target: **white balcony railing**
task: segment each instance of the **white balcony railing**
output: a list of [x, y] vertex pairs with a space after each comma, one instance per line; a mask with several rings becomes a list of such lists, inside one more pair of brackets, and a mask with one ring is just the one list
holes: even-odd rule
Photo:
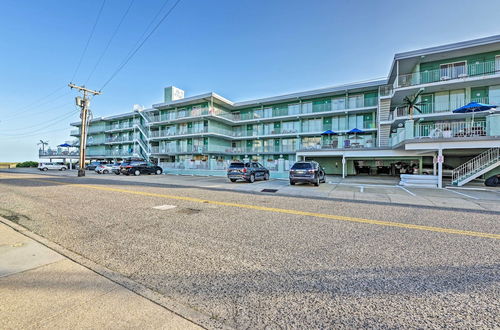
[[415, 132], [414, 136], [417, 138], [461, 138], [468, 137], [485, 136], [487, 135], [486, 128], [486, 121], [467, 122], [465, 121], [449, 121], [451, 122], [429, 123], [417, 124], [415, 127]]
[[459, 79], [462, 79], [470, 77], [488, 75], [496, 74], [500, 73], [500, 67], [493, 61], [484, 61], [486, 62], [473, 63], [457, 66], [457, 65], [450, 67], [445, 67], [438, 69], [412, 73], [399, 75], [397, 79], [397, 88], [414, 86], [422, 84]]

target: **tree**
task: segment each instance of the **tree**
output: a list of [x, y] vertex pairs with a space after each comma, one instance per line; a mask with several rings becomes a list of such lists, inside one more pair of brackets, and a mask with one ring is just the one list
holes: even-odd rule
[[419, 106], [423, 105], [423, 103], [419, 101], [419, 97], [423, 90], [419, 90], [418, 92], [412, 95], [406, 96], [403, 100], [403, 106], [408, 107], [409, 113], [409, 119], [413, 121], [414, 110], [416, 110], [421, 113], [423, 113], [422, 112], [419, 107]]
[[42, 147], [42, 152], [45, 152], [45, 146], [49, 144], [47, 143], [50, 141], [45, 141], [41, 140], [39, 141], [41, 142], [36, 145], [41, 145]]

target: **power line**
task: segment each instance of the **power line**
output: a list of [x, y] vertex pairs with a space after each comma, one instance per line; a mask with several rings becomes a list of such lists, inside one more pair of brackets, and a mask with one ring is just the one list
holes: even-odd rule
[[85, 83], [86, 84], [90, 79], [105, 55], [110, 45], [120, 28], [125, 18], [129, 12], [131, 7], [135, 0], [131, 0], [126, 10], [122, 16], [110, 39], [108, 41], [104, 49], [90, 73]]
[[174, 10], [181, 0], [177, 0], [174, 4], [167, 12], [150, 32], [146, 37], [132, 53], [128, 56], [111, 76], [104, 84], [99, 90], [103, 90], [105, 86], [111, 82], [112, 80], [123, 68], [132, 58], [139, 50], [164, 21], [171, 13]]
[[30, 136], [35, 135], [44, 130], [50, 127], [54, 124], [59, 123], [63, 121], [68, 119], [73, 116], [76, 115], [76, 112], [72, 112], [62, 117], [58, 120], [51, 122], [43, 127], [37, 129], [32, 131], [27, 134], [26, 133], [14, 134], [0, 134], [1, 135], [3, 136], [14, 137]]
[[[39, 121], [38, 123], [31, 126], [23, 126], [22, 128], [14, 129], [2, 129], [2, 132], [17, 131], [28, 130], [32, 128], [37, 127], [41, 125], [43, 125], [48, 122], [50, 122], [59, 118], [60, 118], [60, 115], [57, 116], [57, 117], [49, 119], [50, 120]], [[66, 108], [71, 107], [67, 100], [64, 104], [61, 104], [57, 106], [51, 107], [50, 110], [58, 109], [61, 108], [65, 107]], [[0, 120], [0, 125], [2, 122], [2, 120]]]
[[38, 103], [34, 103], [31, 107], [27, 108], [23, 111], [17, 112], [13, 111], [13, 115], [2, 119], [1, 121], [9, 121], [10, 119], [17, 118], [21, 115], [34, 111], [39, 111], [39, 108], [44, 105], [51, 103], [64, 97], [72, 93], [68, 91], [63, 94], [56, 97], [57, 98], [50, 99], [44, 102]]
[[102, 4], [100, 8], [90, 34], [83, 51], [81, 55], [77, 66], [75, 70], [71, 79], [71, 81], [73, 81], [80, 67], [87, 50], [90, 42], [93, 36], [98, 22], [104, 7], [106, 0], [103, 0]]

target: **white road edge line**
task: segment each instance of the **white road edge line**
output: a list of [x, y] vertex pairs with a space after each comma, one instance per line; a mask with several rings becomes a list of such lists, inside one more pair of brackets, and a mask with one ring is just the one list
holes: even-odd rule
[[395, 186], [403, 190], [409, 194], [415, 197], [416, 195], [416, 194], [412, 192], [401, 186]]
[[467, 194], [452, 190], [453, 189], [443, 188], [446, 190], [454, 193], [457, 194], [473, 199], [478, 200], [479, 198], [473, 196], [467, 195]]
[[364, 191], [364, 186], [360, 186], [360, 192], [363, 193]]

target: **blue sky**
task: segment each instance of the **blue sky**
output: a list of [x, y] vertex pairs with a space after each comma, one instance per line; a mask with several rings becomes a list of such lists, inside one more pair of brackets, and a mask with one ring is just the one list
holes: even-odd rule
[[[468, 1], [452, 0], [399, 1], [237, 0], [182, 0], [169, 17], [128, 64], [91, 104], [95, 116], [103, 116], [131, 110], [134, 104], [147, 106], [162, 101], [164, 87], [174, 85], [185, 90], [187, 96], [213, 91], [231, 100], [239, 101], [387, 76], [394, 53], [447, 43], [498, 34], [499, 1]], [[37, 160], [37, 140], [49, 140], [51, 146], [69, 140], [69, 122], [79, 119], [73, 101], [76, 93], [65, 86], [72, 78], [98, 12], [103, 0], [71, 1], [4, 1], [0, 2], [0, 161]], [[87, 79], [131, 0], [107, 0], [83, 61], [73, 81], [78, 84], [86, 83], [89, 88], [99, 89], [136, 43], [165, 0], [134, 1], [121, 27], [91, 79]], [[165, 9], [175, 2], [170, 0]]]

